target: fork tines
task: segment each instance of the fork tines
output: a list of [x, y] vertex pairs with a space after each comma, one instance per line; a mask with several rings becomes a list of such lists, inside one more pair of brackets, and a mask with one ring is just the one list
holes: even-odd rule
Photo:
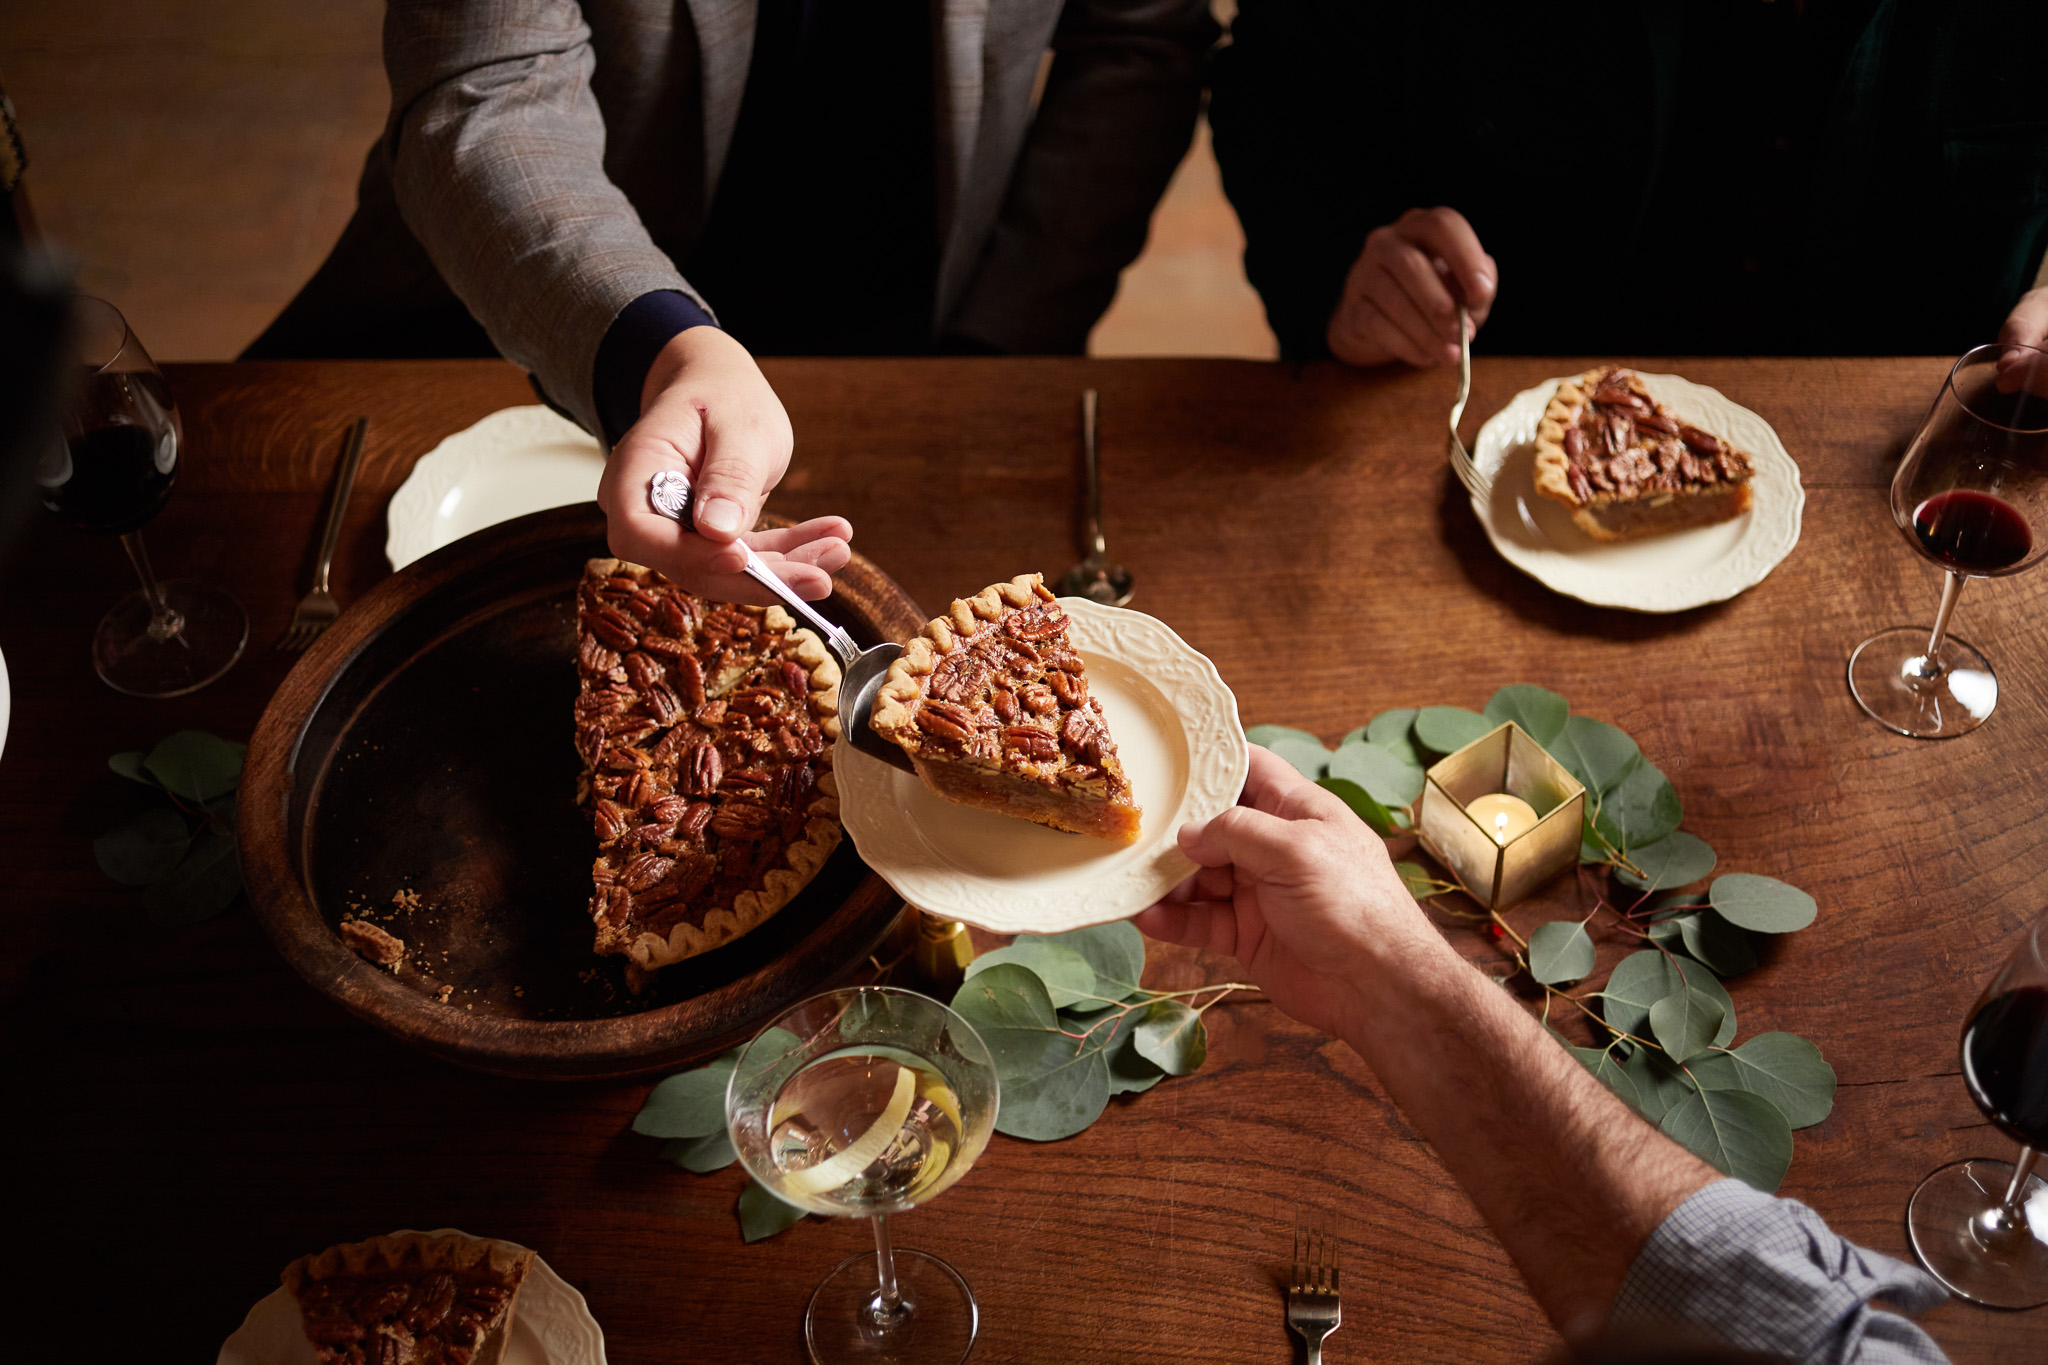
[[1341, 1265], [1341, 1241], [1331, 1233], [1320, 1215], [1297, 1211], [1294, 1223], [1294, 1251], [1290, 1293], [1336, 1298], [1339, 1294], [1339, 1281]]

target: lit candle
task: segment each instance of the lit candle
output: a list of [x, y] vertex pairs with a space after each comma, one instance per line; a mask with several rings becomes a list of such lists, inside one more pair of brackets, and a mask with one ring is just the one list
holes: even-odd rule
[[1492, 834], [1499, 845], [1503, 846], [1534, 827], [1538, 821], [1537, 813], [1528, 803], [1510, 794], [1497, 793], [1479, 796], [1465, 808], [1473, 820]]

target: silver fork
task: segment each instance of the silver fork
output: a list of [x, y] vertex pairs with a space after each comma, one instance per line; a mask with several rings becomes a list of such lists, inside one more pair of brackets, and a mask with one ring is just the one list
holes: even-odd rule
[[329, 574], [343, 522], [344, 513], [362, 457], [368, 418], [359, 416], [348, 433], [310, 590], [299, 602], [289, 625], [276, 644], [277, 651], [296, 652], [304, 648], [338, 618], [341, 609], [329, 589]]
[[1293, 1267], [1287, 1295], [1286, 1325], [1305, 1341], [1307, 1365], [1320, 1365], [1322, 1341], [1342, 1324], [1339, 1291], [1341, 1242], [1330, 1234], [1319, 1216], [1295, 1214]]
[[1472, 494], [1482, 498], [1487, 495], [1489, 484], [1481, 475], [1459, 436], [1458, 427], [1469, 397], [1471, 374], [1471, 326], [1467, 309], [1461, 304], [1458, 311], [1460, 331], [1460, 374], [1457, 395], [1449, 416], [1448, 457], [1455, 474]]

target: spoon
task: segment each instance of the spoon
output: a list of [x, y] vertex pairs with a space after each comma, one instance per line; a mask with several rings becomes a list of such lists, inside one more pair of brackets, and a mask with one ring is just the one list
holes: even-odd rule
[[1110, 606], [1123, 606], [1131, 600], [1134, 589], [1133, 575], [1123, 566], [1109, 560], [1101, 524], [1101, 499], [1096, 433], [1098, 392], [1091, 388], [1082, 393], [1082, 430], [1085, 479], [1085, 506], [1081, 540], [1087, 556], [1061, 576], [1057, 587], [1062, 596], [1080, 596]]
[[[862, 650], [847, 632], [828, 621], [794, 591], [742, 541], [746, 557], [743, 572], [774, 594], [791, 611], [817, 631], [839, 657], [843, 669], [839, 695], [839, 713], [843, 732], [856, 749], [907, 772], [915, 772], [902, 748], [875, 734], [868, 723], [875, 697], [891, 663], [904, 652], [901, 644], [887, 643]], [[693, 489], [681, 470], [657, 471], [650, 480], [647, 497], [653, 510], [693, 530]]]

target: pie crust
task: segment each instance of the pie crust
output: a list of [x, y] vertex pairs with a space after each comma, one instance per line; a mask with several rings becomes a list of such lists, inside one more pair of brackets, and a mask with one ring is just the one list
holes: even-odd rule
[[590, 809], [598, 845], [590, 906], [597, 953], [627, 956], [629, 982], [637, 990], [651, 971], [733, 942], [774, 915], [816, 875], [842, 837], [832, 765], [841, 669], [824, 644], [781, 609], [712, 604], [683, 591], [651, 569], [612, 558], [588, 561], [578, 595], [580, 690], [575, 704], [577, 749], [587, 765], [578, 799]]
[[281, 1281], [299, 1304], [306, 1333], [323, 1365], [499, 1365], [507, 1342], [521, 1284], [536, 1257], [534, 1252], [508, 1243], [453, 1234], [400, 1233], [332, 1247], [294, 1262], [283, 1270]]
[[1538, 425], [1534, 477], [1537, 493], [1571, 507], [1574, 521], [1596, 541], [1622, 541], [1731, 520], [1749, 509], [1754, 459], [1717, 436], [1683, 423], [1651, 398], [1638, 374], [1610, 364], [1560, 382]]
[[922, 781], [936, 794], [960, 803], [1123, 844], [1138, 838], [1141, 815], [1097, 699], [1089, 695], [1084, 663], [1067, 638], [1067, 619], [1039, 574], [1029, 574], [953, 602], [948, 613], [929, 622], [889, 670], [873, 702], [869, 725], [878, 734], [904, 748]]

